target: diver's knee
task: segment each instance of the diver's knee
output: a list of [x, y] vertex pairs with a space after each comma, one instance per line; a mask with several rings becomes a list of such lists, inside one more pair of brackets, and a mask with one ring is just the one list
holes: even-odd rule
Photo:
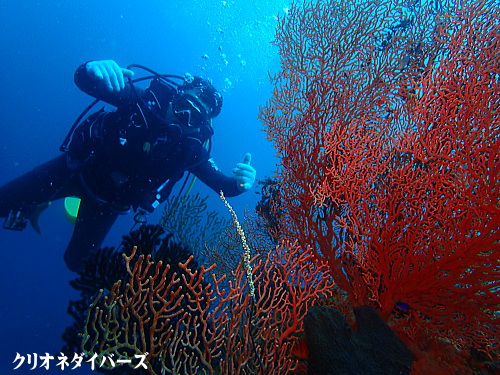
[[68, 251], [64, 252], [64, 257], [63, 257], [67, 267], [70, 271], [77, 272], [84, 270], [84, 266], [83, 257], [79, 256], [77, 256], [74, 254]]

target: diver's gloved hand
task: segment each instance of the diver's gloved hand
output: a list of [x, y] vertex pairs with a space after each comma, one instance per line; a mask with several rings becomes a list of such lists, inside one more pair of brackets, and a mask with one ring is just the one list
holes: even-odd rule
[[126, 69], [118, 67], [120, 66], [113, 60], [101, 60], [99, 61], [92, 61], [86, 64], [86, 70], [88, 75], [94, 79], [102, 81], [108, 90], [112, 92], [118, 92], [125, 87], [125, 77], [131, 77], [135, 74], [133, 71]]
[[246, 153], [243, 163], [238, 163], [236, 168], [233, 170], [234, 176], [238, 183], [238, 187], [240, 191], [244, 192], [250, 189], [255, 181], [256, 175], [256, 170], [250, 165], [251, 161], [251, 153]]

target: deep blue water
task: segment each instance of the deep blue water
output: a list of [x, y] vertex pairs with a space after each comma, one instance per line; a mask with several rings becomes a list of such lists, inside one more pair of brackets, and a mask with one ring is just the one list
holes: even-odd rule
[[[89, 60], [114, 59], [123, 67], [131, 63], [142, 64], [160, 72], [182, 75], [186, 72], [212, 78], [215, 86], [224, 91], [224, 105], [221, 115], [215, 119], [212, 155], [222, 171], [230, 174], [236, 163], [242, 161], [246, 152], [252, 152], [252, 161], [259, 179], [271, 175], [276, 163], [273, 149], [267, 141], [257, 116], [259, 109], [269, 99], [272, 88], [268, 79], [268, 72], [275, 73], [280, 68], [276, 50], [271, 44], [277, 22], [275, 18], [289, 3], [284, 0], [229, 1], [216, 0], [196, 1], [190, 0], [148, 1], [86, 0], [42, 1], [27, 0], [23, 1], [2, 1], [0, 7], [0, 74], [1, 80], [0, 105], [2, 117], [0, 121], [0, 184], [3, 184], [59, 154], [59, 147], [74, 120], [93, 99], [77, 89], [73, 82], [73, 73], [79, 65]], [[41, 217], [42, 237], [29, 227], [21, 233], [0, 229], [0, 374], [60, 373], [52, 360], [50, 371], [40, 368], [33, 370], [26, 362], [14, 372], [14, 355], [57, 353], [63, 345], [61, 334], [72, 321], [66, 311], [69, 299], [77, 299], [77, 293], [67, 283], [77, 275], [67, 270], [62, 257], [72, 231], [72, 225], [65, 219], [61, 202], [55, 202]], [[132, 214], [119, 218], [104, 244], [114, 246], [133, 225]], [[229, 200], [241, 218], [245, 207], [253, 209], [259, 197], [255, 185], [252, 191]], [[217, 195], [197, 181], [194, 190], [210, 196], [209, 207], [229, 216]], [[71, 373], [92, 373], [89, 369], [66, 370]], [[162, 209], [150, 217], [150, 222], [157, 222]]]

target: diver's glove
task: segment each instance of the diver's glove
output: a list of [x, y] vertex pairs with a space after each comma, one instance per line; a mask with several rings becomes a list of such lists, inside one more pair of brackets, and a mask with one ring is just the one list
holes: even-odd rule
[[246, 153], [243, 163], [237, 163], [237, 167], [233, 171], [234, 175], [233, 178], [235, 178], [238, 184], [238, 187], [240, 191], [244, 192], [250, 189], [255, 181], [256, 175], [256, 170], [250, 165], [251, 161], [251, 153]]
[[105, 86], [109, 91], [114, 92], [112, 91], [118, 92], [125, 87], [125, 77], [132, 77], [134, 74], [134, 72], [128, 69], [120, 68], [118, 64], [113, 60], [102, 60], [98, 61], [91, 61], [86, 64], [86, 71], [88, 75], [92, 78], [96, 80], [102, 81]]

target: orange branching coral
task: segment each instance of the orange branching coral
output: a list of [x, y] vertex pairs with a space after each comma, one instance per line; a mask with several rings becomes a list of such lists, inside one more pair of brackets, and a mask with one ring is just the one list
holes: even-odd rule
[[[283, 243], [268, 253], [266, 259], [251, 263], [255, 290], [255, 304], [251, 304], [245, 268], [241, 262], [227, 286], [223, 287], [225, 278], [218, 280], [212, 273], [212, 284], [205, 280], [212, 267], [193, 271], [189, 267], [192, 257], [187, 262], [178, 264], [182, 272], [171, 274], [169, 264], [156, 263], [142, 255], [134, 262], [135, 251], [129, 256], [124, 255], [129, 279], [117, 281], [107, 296], [99, 295], [89, 309], [81, 346], [87, 355], [113, 356], [115, 360], [128, 358], [147, 353], [146, 362], [150, 374], [171, 373], [200, 374], [255, 374], [261, 369], [256, 353], [261, 357], [263, 371], [267, 374], [285, 374], [297, 367], [297, 361], [291, 354], [291, 349], [299, 334], [303, 332], [302, 321], [310, 306], [318, 300], [329, 296], [332, 285], [327, 275], [328, 267], [320, 264], [295, 244]], [[249, 337], [251, 328], [254, 340]]]
[[[326, 264], [319, 264], [308, 252], [304, 252], [296, 243], [283, 243], [267, 254], [265, 259], [252, 264], [256, 298], [253, 315], [254, 335], [257, 352], [262, 359], [264, 374], [288, 374], [297, 367], [297, 360], [291, 356], [291, 349], [303, 330], [303, 318], [312, 305], [329, 296], [333, 286], [329, 277]], [[250, 294], [240, 292], [231, 304], [228, 326], [229, 334], [226, 345], [226, 358], [222, 363], [222, 374], [253, 374], [259, 371], [248, 330], [242, 327], [247, 327], [250, 313]], [[238, 291], [247, 290], [247, 281], [244, 266], [241, 262], [235, 273], [235, 281]], [[253, 261], [259, 257], [254, 257]]]
[[89, 309], [87, 321], [83, 335], [82, 347], [88, 355], [113, 355], [115, 359], [128, 358], [145, 353], [149, 374], [172, 373], [196, 374], [199, 370], [209, 374], [214, 374], [213, 363], [221, 356], [226, 334], [227, 312], [226, 304], [233, 296], [234, 290], [226, 291], [220, 289], [219, 285], [222, 280], [214, 280], [214, 285], [205, 283], [204, 278], [206, 273], [211, 271], [202, 267], [198, 270], [192, 271], [189, 267], [192, 256], [184, 263], [180, 263], [179, 267], [185, 272], [170, 274], [170, 265], [152, 261], [150, 254], [146, 259], [142, 254], [133, 266], [130, 261], [134, 258], [137, 246], [131, 254], [124, 257], [130, 278], [123, 289], [121, 279], [115, 284], [107, 297], [101, 302], [102, 292], [96, 299]]
[[389, 1], [350, 3], [324, 0], [311, 5], [294, 6], [279, 24], [277, 38], [283, 69], [273, 80], [275, 87], [273, 98], [260, 115], [283, 163], [278, 173], [281, 190], [284, 237], [298, 239], [302, 246], [310, 245], [316, 258], [327, 261], [337, 285], [347, 293], [353, 306], [370, 304], [378, 309], [386, 320], [395, 318], [395, 308], [406, 318], [391, 320], [395, 329], [416, 340], [428, 336], [441, 337], [462, 348], [472, 346], [495, 357], [499, 349], [500, 221], [500, 10], [483, 1], [449, 2], [408, 2], [405, 6]]

